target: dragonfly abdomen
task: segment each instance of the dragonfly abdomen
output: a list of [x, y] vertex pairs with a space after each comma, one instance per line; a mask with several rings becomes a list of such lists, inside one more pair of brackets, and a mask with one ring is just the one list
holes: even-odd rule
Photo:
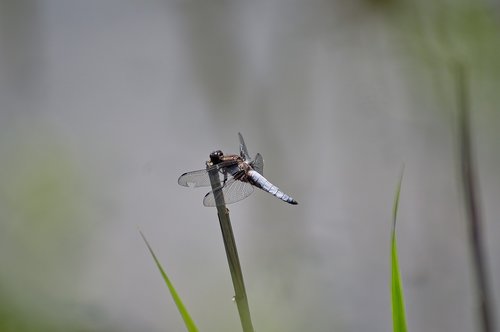
[[299, 203], [294, 199], [283, 192], [276, 186], [270, 182], [263, 176], [257, 172], [253, 170], [249, 170], [248, 175], [252, 181], [254, 185], [265, 191], [282, 200], [286, 202], [295, 205]]

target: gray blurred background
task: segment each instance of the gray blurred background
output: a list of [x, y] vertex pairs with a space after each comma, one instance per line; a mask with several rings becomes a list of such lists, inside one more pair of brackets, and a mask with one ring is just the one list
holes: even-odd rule
[[476, 302], [458, 165], [457, 96], [451, 59], [463, 61], [469, 76], [473, 134], [490, 275], [496, 301], [500, 305], [500, 203], [500, 114], [498, 108], [500, 97], [499, 3], [494, 1], [401, 1], [397, 0], [317, 1], [122, 1], [2, 0], [0, 10], [0, 331], [184, 331], [180, 316], [137, 230], [144, 231], [202, 332], [241, 330], [215, 209], [204, 208], [201, 201], [206, 191], [178, 187], [177, 176], [186, 171], [202, 168], [210, 152], [219, 148], [229, 153], [238, 151], [237, 132], [242, 131], [251, 154], [259, 152], [265, 157], [265, 176], [300, 202], [292, 207], [259, 190], [230, 209], [256, 331], [387, 331], [391, 330], [389, 247], [392, 200], [402, 163], [406, 165], [401, 199], [398, 230], [400, 264], [405, 291], [409, 331], [477, 331]]

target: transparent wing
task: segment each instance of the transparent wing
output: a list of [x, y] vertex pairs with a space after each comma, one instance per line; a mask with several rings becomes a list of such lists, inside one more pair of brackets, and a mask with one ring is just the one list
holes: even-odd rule
[[189, 187], [199, 187], [210, 186], [210, 181], [209, 177], [208, 172], [205, 168], [201, 170], [193, 171], [185, 173], [180, 176], [178, 180], [178, 184], [182, 186]]
[[263, 163], [263, 159], [259, 152], [257, 154], [254, 159], [250, 164], [255, 171], [256, 171], [262, 175], [264, 175], [263, 172], [263, 167], [264, 167]]
[[254, 191], [253, 186], [249, 183], [240, 181], [233, 178], [227, 181], [225, 185], [224, 185], [219, 188], [207, 193], [203, 201], [204, 206], [211, 207], [217, 206], [216, 205], [217, 198], [221, 195], [224, 195], [224, 200], [226, 204], [231, 204], [239, 201], [247, 197]]
[[251, 160], [245, 143], [241, 133], [238, 133], [240, 144], [240, 155], [244, 160], [249, 161]]
[[204, 169], [188, 172], [181, 175], [178, 180], [178, 184], [182, 186], [189, 187], [203, 187], [210, 186], [210, 180], [208, 172], [216, 168], [218, 169], [220, 180], [223, 181], [225, 176], [227, 179], [228, 175], [228, 171], [232, 170], [234, 165], [236, 164], [235, 161], [227, 161], [211, 166], [208, 170]]

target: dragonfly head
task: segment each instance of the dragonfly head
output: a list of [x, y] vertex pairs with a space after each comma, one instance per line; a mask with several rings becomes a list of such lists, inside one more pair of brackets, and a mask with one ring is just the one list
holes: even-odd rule
[[223, 156], [223, 152], [220, 150], [216, 150], [210, 154], [210, 159], [211, 163], [215, 165], [216, 164], [220, 163], [222, 161], [221, 159]]

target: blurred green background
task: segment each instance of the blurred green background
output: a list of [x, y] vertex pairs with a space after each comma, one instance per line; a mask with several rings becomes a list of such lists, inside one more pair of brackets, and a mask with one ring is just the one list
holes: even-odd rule
[[264, 156], [266, 177], [299, 201], [299, 206], [289, 206], [260, 191], [230, 209], [256, 331], [390, 331], [389, 247], [392, 198], [401, 165], [406, 164], [399, 214], [398, 241], [410, 331], [472, 331], [477, 328], [476, 306], [458, 166], [457, 96], [452, 63], [463, 63], [469, 78], [473, 140], [478, 171], [486, 245], [494, 298], [500, 303], [500, 204], [500, 80], [500, 1], [401, 1], [397, 0], [317, 1], [124, 1], [0, 0], [0, 331], [183, 331], [183, 323], [138, 233], [137, 226], [145, 233], [201, 330], [208, 331], [237, 331], [240, 327], [215, 210], [202, 207], [203, 190], [186, 190], [175, 183], [182, 172], [202, 168], [210, 152], [219, 148], [229, 153], [238, 151], [237, 132], [242, 131], [251, 154], [259, 152]]

